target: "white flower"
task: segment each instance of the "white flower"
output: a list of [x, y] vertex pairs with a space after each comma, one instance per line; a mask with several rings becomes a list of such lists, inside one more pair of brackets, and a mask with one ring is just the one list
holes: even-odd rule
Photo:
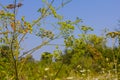
[[85, 72], [87, 70], [82, 69], [84, 70], [80, 70], [81, 73]]
[[44, 78], [47, 78], [49, 76], [45, 75], [44, 74]]
[[74, 79], [72, 78], [74, 77], [68, 77], [65, 79], [70, 80]]
[[46, 71], [47, 71], [50, 69], [48, 68], [43, 69]]
[[61, 80], [58, 78], [54, 79], [57, 80]]

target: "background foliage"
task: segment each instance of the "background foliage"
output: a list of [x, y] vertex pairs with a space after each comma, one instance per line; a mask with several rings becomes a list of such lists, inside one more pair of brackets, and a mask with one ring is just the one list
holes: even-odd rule
[[[30, 22], [26, 21], [24, 14], [20, 19], [17, 19], [17, 13], [18, 9], [22, 7], [24, 5], [22, 3], [15, 0], [13, 4], [9, 4], [6, 6], [1, 5], [3, 9], [1, 10], [0, 11], [0, 79], [3, 80], [97, 80], [95, 79], [104, 80], [119, 80], [120, 70], [120, 33], [119, 31], [109, 32], [104, 32], [105, 36], [98, 36], [95, 34], [90, 34], [90, 32], [95, 30], [91, 27], [85, 26], [79, 26], [82, 21], [82, 20], [77, 17], [75, 21], [68, 20], [64, 20], [62, 16], [57, 13], [57, 9], [52, 5], [54, 1], [49, 2], [46, 0], [42, 0], [42, 1], [45, 5], [45, 7], [40, 8], [37, 12], [41, 14], [40, 15], [37, 20], [33, 20], [33, 22]], [[65, 41], [64, 42], [63, 46], [65, 47], [64, 51], [63, 51], [59, 49], [60, 45], [55, 44], [56, 48], [53, 52], [47, 52], [49, 51], [43, 52], [39, 61], [34, 59], [32, 56], [33, 53], [44, 46], [49, 44], [52, 41], [61, 38]], [[34, 48], [28, 51], [21, 53], [23, 41], [27, 35], [27, 34], [34, 35], [38, 37], [42, 40], [42, 43]], [[43, 25], [42, 20], [47, 18], [48, 16], [52, 16], [53, 18], [58, 20], [58, 21], [55, 25], [56, 30], [48, 30], [41, 26]], [[75, 33], [76, 29], [79, 29], [81, 33], [76, 37], [74, 35], [74, 31]], [[108, 43], [108, 39], [111, 39], [112, 43], [111, 47], [107, 46]], [[64, 6], [65, 4], [69, 3], [69, 0], [66, 2], [61, 3], [59, 8]], [[34, 26], [38, 26], [35, 29]]]

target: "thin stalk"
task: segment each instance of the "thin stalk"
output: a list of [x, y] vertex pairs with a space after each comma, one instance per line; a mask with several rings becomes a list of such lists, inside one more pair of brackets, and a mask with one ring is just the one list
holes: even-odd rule
[[[11, 53], [13, 61], [13, 64], [15, 72], [15, 80], [19, 80], [18, 76], [17, 63], [17, 62], [14, 56], [14, 50], [13, 52], [14, 47], [13, 49], [14, 42], [16, 38], [15, 37], [15, 33], [16, 31], [14, 29], [14, 33], [13, 31], [12, 35], [11, 48]], [[14, 23], [16, 28], [16, 7], [14, 7], [14, 9], [13, 13], [15, 14], [14, 19]], [[14, 0], [14, 5], [16, 5], [16, 2], [18, 1]]]
[[119, 61], [118, 63], [119, 59], [118, 58], [119, 50], [117, 54], [116, 64], [117, 70], [116, 69], [117, 75], [116, 76], [118, 80], [120, 80], [120, 70]]
[[113, 37], [112, 40], [112, 46], [113, 56], [113, 60], [115, 68], [115, 74], [116, 78], [118, 78], [117, 71], [117, 62], [115, 56], [114, 47], [115, 43], [115, 39]]
[[55, 75], [54, 79], [52, 80], [55, 80], [57, 77], [62, 68], [64, 63], [62, 61], [62, 63], [59, 69]]
[[[39, 45], [25, 52], [20, 56], [18, 57], [20, 58], [27, 54], [31, 54], [35, 52], [37, 50], [51, 42], [53, 39], [52, 40], [48, 40], [41, 42], [43, 43]], [[57, 35], [54, 39], [54, 40], [57, 39], [59, 39], [57, 38], [61, 35]]]

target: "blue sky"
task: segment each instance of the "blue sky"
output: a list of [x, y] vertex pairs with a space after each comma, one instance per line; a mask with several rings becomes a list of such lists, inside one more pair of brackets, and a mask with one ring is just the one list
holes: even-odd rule
[[[62, 8], [57, 12], [62, 15], [67, 19], [71, 19], [71, 20], [76, 18], [76, 16], [81, 17], [79, 18], [83, 19], [84, 23], [85, 24], [95, 28], [95, 30], [100, 30], [104, 28], [104, 27], [113, 28], [117, 26], [118, 22], [118, 21], [120, 18], [120, 9], [119, 11], [120, 5], [120, 0], [71, 0], [73, 1], [68, 4], [63, 8]], [[37, 19], [36, 18], [38, 17], [38, 13], [36, 13], [38, 9], [39, 8], [43, 6], [43, 3], [42, 5], [41, 0], [34, 0], [36, 1], [30, 0], [22, 0], [23, 5], [24, 4], [19, 11], [19, 15], [25, 15], [27, 20]], [[13, 0], [0, 0], [1, 3], [6, 5], [13, 2]], [[55, 6], [59, 5], [62, 0], [55, 0], [54, 6], [55, 4]], [[50, 1], [52, 0], [48, 0]], [[63, 0], [65, 1], [67, 0]]]
[[[120, 9], [119, 11], [120, 5], [120, 0], [72, 0], [72, 2], [71, 2], [64, 7], [57, 11], [58, 13], [64, 16], [64, 20], [65, 19], [75, 20], [76, 17], [82, 18], [83, 22], [82, 24], [85, 25], [90, 26], [94, 28], [94, 33], [99, 35], [101, 34], [103, 29], [106, 28], [110, 29], [112, 32], [115, 28], [119, 27], [118, 24], [118, 20], [120, 20]], [[24, 5], [20, 8], [18, 16], [19, 17], [23, 15], [24, 16], [26, 16], [26, 20], [31, 21], [38, 18], [36, 17], [39, 17], [39, 13], [37, 13], [37, 10], [44, 5], [41, 2], [41, 0], [22, 0], [22, 2]], [[28, 39], [24, 42], [25, 44], [23, 45], [25, 49], [30, 49], [41, 43], [40, 40], [41, 39], [31, 35], [30, 34], [29, 39]], [[55, 48], [54, 47], [48, 46], [49, 47], [45, 47], [40, 50], [35, 52], [34, 57], [37, 59], [39, 59], [39, 53], [43, 52], [47, 50], [47, 51], [51, 51]], [[1, 2], [4, 6], [5, 5], [9, 4], [13, 2], [13, 0], [0, 0], [0, 4]], [[54, 6], [58, 6], [62, 0], [55, 0]], [[47, 19], [51, 21], [53, 20]], [[63, 41], [59, 41], [59, 43], [61, 42]], [[58, 43], [57, 40], [56, 43]], [[67, 0], [63, 0], [65, 1]]]
[[64, 12], [63, 14], [68, 18], [72, 19], [73, 18], [76, 16], [81, 17], [79, 18], [83, 19], [84, 23], [85, 24], [90, 26], [96, 29], [94, 30], [98, 32], [100, 32], [100, 30], [101, 30], [105, 27], [114, 29], [117, 26], [119, 18], [120, 18], [120, 9], [119, 11], [120, 4], [119, 6], [120, 0], [74, 0], [64, 8], [62, 12]]

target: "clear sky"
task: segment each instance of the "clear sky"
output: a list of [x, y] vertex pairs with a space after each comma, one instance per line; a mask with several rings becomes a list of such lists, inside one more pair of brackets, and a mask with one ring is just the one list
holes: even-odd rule
[[[94, 33], [99, 35], [103, 32], [102, 31], [105, 27], [111, 30], [113, 30], [118, 27], [118, 20], [120, 20], [120, 0], [72, 0], [72, 2], [71, 2], [57, 12], [62, 15], [63, 15], [65, 19], [75, 20], [76, 17], [82, 18], [83, 22], [82, 24], [93, 27], [94, 29]], [[37, 13], [38, 8], [42, 7], [44, 5], [41, 2], [41, 0], [22, 0], [22, 2], [24, 5], [20, 8], [19, 12], [18, 17], [23, 15], [26, 16], [26, 20], [31, 21], [37, 18], [38, 16], [39, 18], [39, 13]], [[31, 37], [25, 42], [24, 47], [28, 49], [37, 45], [41, 43], [40, 42], [39, 38], [35, 37], [33, 39], [33, 35], [31, 35]], [[48, 51], [52, 51], [52, 48], [50, 47], [44, 48], [46, 47], [42, 48], [39, 52], [38, 50], [34, 55], [35, 58], [38, 59], [39, 59], [39, 53], [40, 53], [47, 50]], [[0, 0], [0, 3], [4, 4], [5, 5], [6, 5], [13, 2], [13, 0]], [[56, 6], [59, 5], [62, 0], [55, 0], [55, 3], [52, 5]], [[52, 0], [48, 0], [50, 1]], [[65, 1], [67, 0], [63, 0]]]

